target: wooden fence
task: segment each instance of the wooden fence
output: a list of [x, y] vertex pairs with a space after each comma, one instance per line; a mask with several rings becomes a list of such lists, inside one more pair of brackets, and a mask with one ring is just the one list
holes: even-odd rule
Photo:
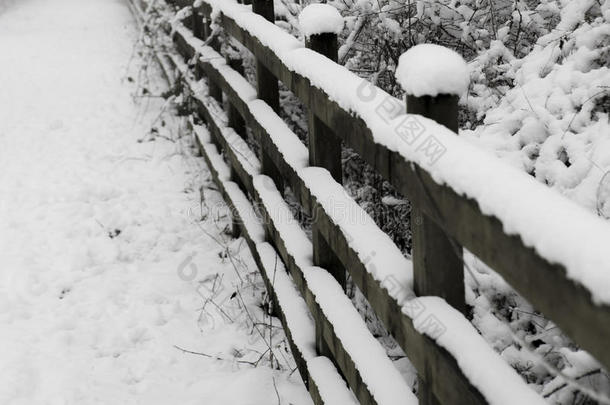
[[[385, 369], [392, 362], [380, 360], [372, 371], [366, 358], [377, 353], [363, 353], [353, 344], [351, 334], [363, 334], [361, 342], [375, 342], [361, 322], [349, 320], [355, 311], [343, 293], [346, 270], [383, 323], [418, 371], [420, 404], [460, 404], [513, 403], [512, 398], [526, 398], [525, 403], [544, 403], [487, 345], [465, 317], [462, 248], [466, 248], [494, 270], [603, 365], [610, 368], [610, 307], [594, 303], [591, 292], [567, 276], [563, 265], [551, 262], [524, 243], [519, 235], [506, 235], [499, 218], [483, 213], [478, 203], [435, 181], [427, 170], [376, 141], [364, 118], [335, 102], [327, 90], [313, 83], [311, 78], [288, 67], [266, 40], [255, 35], [221, 7], [217, 0], [202, 0], [193, 9], [191, 0], [174, 1], [178, 8], [191, 7], [193, 12], [172, 27], [166, 27], [181, 57], [159, 56], [168, 71], [176, 70], [192, 89], [196, 116], [206, 124], [207, 129], [192, 121], [199, 147], [227, 203], [233, 208], [236, 226], [247, 241], [273, 299], [301, 375], [316, 404], [353, 403], [354, 396], [360, 404], [414, 403], [409, 391]], [[413, 204], [419, 225], [413, 227], [413, 263], [401, 257], [399, 251], [350, 198], [341, 192], [341, 143], [356, 152]], [[305, 147], [279, 117], [278, 80], [298, 97], [309, 111], [309, 148]], [[239, 61], [224, 60], [211, 28], [212, 3], [219, 8], [214, 15], [222, 30], [248, 48], [256, 60], [256, 88], [246, 81]], [[457, 132], [457, 98], [441, 96], [437, 97], [408, 97], [409, 112], [427, 116]], [[289, 186], [304, 210], [313, 217], [311, 243], [295, 221], [285, 221], [291, 214], [281, 195], [285, 185]], [[336, 62], [336, 35], [312, 36], [306, 46]], [[262, 16], [256, 23], [269, 29], [274, 23], [273, 1], [253, 0], [252, 12]], [[329, 199], [364, 219], [349, 227], [333, 211]], [[371, 258], [361, 234], [384, 242], [376, 256]], [[390, 257], [413, 276], [390, 278], [396, 269], [382, 268]], [[246, 126], [254, 136], [260, 150], [258, 157], [247, 144]], [[141, 0], [133, 4], [137, 15], [144, 16], [147, 5]], [[408, 291], [410, 278], [416, 296], [438, 296], [445, 300], [418, 298]], [[443, 340], [438, 333], [452, 334], [452, 327], [459, 336]], [[469, 360], [475, 349], [485, 363]], [[433, 312], [421, 325], [421, 311]], [[255, 206], [265, 221], [256, 221]], [[315, 333], [314, 344], [303, 337]], [[203, 77], [208, 85], [201, 87], [196, 83]], [[190, 69], [186, 61], [194, 61], [195, 69]], [[324, 167], [326, 172], [307, 166]]]

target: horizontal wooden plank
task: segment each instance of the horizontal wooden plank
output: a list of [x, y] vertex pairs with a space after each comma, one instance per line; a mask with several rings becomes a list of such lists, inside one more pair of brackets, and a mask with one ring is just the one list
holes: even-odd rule
[[[382, 145], [375, 142], [372, 133], [363, 120], [333, 102], [327, 93], [311, 84], [307, 78], [290, 70], [271, 50], [243, 29], [231, 18], [221, 14], [221, 23], [225, 31], [243, 44], [309, 108], [342, 139], [345, 144], [356, 152], [403, 195], [419, 206], [425, 214], [441, 227], [459, 243], [500, 274], [535, 307], [551, 319], [570, 337], [610, 369], [610, 350], [606, 349], [610, 337], [610, 306], [595, 304], [589, 291], [577, 282], [568, 278], [563, 265], [550, 263], [533, 249], [525, 245], [519, 236], [505, 234], [502, 223], [495, 217], [483, 213], [476, 201], [463, 197], [447, 186], [438, 184], [420, 167]], [[210, 12], [210, 6], [204, 2], [203, 12]]]

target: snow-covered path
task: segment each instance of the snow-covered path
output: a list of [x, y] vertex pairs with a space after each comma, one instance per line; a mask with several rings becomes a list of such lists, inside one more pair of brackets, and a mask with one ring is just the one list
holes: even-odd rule
[[[228, 219], [197, 221], [188, 210], [199, 213], [200, 185], [208, 203], [224, 209], [201, 161], [193, 156], [185, 138], [172, 142], [163, 139], [141, 142], [156, 115], [154, 104], [145, 111], [133, 103], [130, 93], [133, 85], [123, 80], [137, 31], [126, 4], [121, 0], [19, 0], [0, 10], [0, 261], [0, 404], [277, 404], [276, 384], [282, 404], [310, 404], [297, 372], [290, 374], [291, 360], [285, 350], [280, 362], [284, 371], [272, 371], [262, 358], [257, 368], [245, 363], [259, 359], [268, 346], [253, 333], [237, 308], [243, 298], [252, 317], [263, 320], [260, 299], [261, 284], [242, 240], [231, 240], [222, 230]], [[174, 346], [219, 357], [223, 360], [182, 352]], [[228, 248], [235, 256], [230, 260], [221, 253]], [[207, 297], [215, 301], [200, 311]], [[237, 291], [239, 276], [245, 280]]]

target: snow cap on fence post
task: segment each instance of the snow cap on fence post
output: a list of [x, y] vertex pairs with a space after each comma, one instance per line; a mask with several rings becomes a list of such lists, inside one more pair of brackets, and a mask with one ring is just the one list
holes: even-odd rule
[[310, 4], [302, 10], [298, 17], [299, 24], [302, 32], [306, 39], [307, 39], [313, 35], [325, 34], [329, 34], [333, 33], [337, 35], [341, 32], [344, 26], [344, 20], [336, 8], [327, 4]]
[[438, 45], [428, 44], [421, 44], [411, 48], [400, 56], [395, 75], [398, 82], [406, 92], [407, 106], [407, 113], [422, 115], [434, 120], [454, 131], [458, 132], [458, 98], [467, 91], [469, 83], [469, 73], [467, 65], [463, 58], [453, 50]]
[[336, 62], [338, 58], [338, 43], [337, 36], [342, 30], [344, 25], [344, 21], [337, 9], [330, 5], [326, 4], [311, 4], [302, 10], [298, 18], [301, 30], [305, 38], [306, 46], [311, 49], [326, 56], [330, 59]]
[[397, 80], [407, 94], [415, 96], [436, 96], [440, 94], [448, 94], [460, 96], [466, 92], [469, 82], [469, 74], [467, 65], [462, 56], [450, 49], [439, 45], [429, 44], [420, 44], [411, 48], [400, 56], [395, 75]]

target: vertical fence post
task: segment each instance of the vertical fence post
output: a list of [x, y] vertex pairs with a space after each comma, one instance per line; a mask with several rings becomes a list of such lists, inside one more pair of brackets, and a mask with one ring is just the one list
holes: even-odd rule
[[[458, 125], [458, 98], [467, 88], [469, 79], [466, 64], [460, 55], [442, 46], [428, 44], [415, 46], [401, 56], [397, 67], [396, 76], [406, 93], [407, 110], [408, 114], [417, 114], [433, 120], [455, 132], [457, 137]], [[432, 295], [441, 297], [458, 310], [465, 313], [465, 302], [462, 248], [444, 232], [441, 225], [435, 223], [422, 212], [421, 207], [415, 206], [411, 223], [413, 238], [414, 286], [417, 295]], [[433, 141], [434, 131], [426, 128], [423, 124], [423, 130], [413, 147], [421, 153], [422, 162], [426, 162], [425, 145]], [[436, 212], [435, 203], [427, 197], [425, 188], [422, 183], [420, 190], [423, 195], [420, 199], [430, 204], [429, 210]], [[436, 161], [426, 163], [435, 165]]]
[[[216, 84], [212, 80], [208, 79], [208, 85], [209, 95], [215, 99], [218, 103], [222, 104], [222, 89]], [[203, 37], [207, 40], [212, 34], [211, 21], [209, 17], [207, 17], [204, 22], [204, 33]], [[209, 45], [215, 50], [219, 52], [220, 50], [220, 43], [217, 37], [211, 40]]]
[[[280, 114], [279, 99], [279, 89], [278, 80], [269, 69], [268, 70], [259, 59], [256, 59], [256, 69], [257, 91], [258, 98], [266, 102], [276, 113]], [[270, 177], [275, 183], [279, 191], [284, 193], [284, 183], [281, 175], [279, 171], [268, 154], [261, 147], [261, 156], [260, 156], [262, 172]], [[275, 16], [273, 0], [254, 0], [249, 2], [244, 1], [244, 5], [252, 3], [253, 12], [273, 23], [275, 22]]]
[[[329, 170], [334, 179], [342, 184], [341, 147], [341, 141], [321, 120], [317, 118], [311, 105], [308, 112], [309, 136], [309, 161], [310, 165], [323, 167]], [[311, 49], [319, 53], [336, 62], [338, 59], [338, 41], [336, 33], [321, 33], [308, 36], [310, 37], [306, 38], [306, 46]]]
[[[467, 88], [469, 79], [465, 62], [459, 54], [437, 45], [419, 45], [412, 48], [400, 57], [396, 76], [406, 93], [407, 113], [417, 114], [436, 121], [457, 133], [458, 129], [458, 98]], [[438, 296], [443, 298], [452, 306], [464, 314], [466, 310], [464, 282], [463, 248], [449, 237], [440, 226], [423, 213], [422, 207], [414, 204], [411, 214], [412, 248], [415, 293], [419, 296]], [[421, 405], [436, 405], [440, 403], [432, 391], [429, 381], [434, 381], [436, 373], [433, 366], [426, 366], [424, 370], [418, 370], [418, 394]], [[417, 137], [415, 148], [423, 153], [425, 142], [430, 142], [433, 131], [425, 131]], [[427, 197], [425, 187], [421, 183], [420, 192], [425, 195], [420, 200], [427, 201], [430, 210], [435, 211], [434, 202]]]
[[[279, 92], [278, 81], [271, 71], [268, 70], [261, 61], [257, 59], [256, 62], [256, 70], [258, 97], [267, 103], [275, 111], [279, 113]], [[273, 0], [254, 0], [252, 6], [253, 12], [261, 16], [267, 20], [273, 23], [275, 22], [275, 17]]]
[[[451, 239], [441, 228], [425, 215], [418, 206], [414, 206], [412, 211], [411, 226], [413, 242], [414, 284], [415, 293], [420, 296], [440, 296], [455, 308], [464, 313], [466, 309], [465, 300], [462, 248], [456, 241]], [[457, 133], [458, 96], [443, 94], [435, 97], [427, 96], [416, 97], [412, 95], [407, 95], [407, 106], [409, 114], [416, 114], [433, 119]]]
[[[315, 114], [312, 107], [313, 102], [310, 103], [308, 114], [309, 138], [309, 165], [323, 167], [328, 170], [336, 181], [342, 183], [341, 148], [341, 141]], [[316, 14], [318, 19], [332, 19], [327, 26], [333, 26], [332, 21], [337, 18], [342, 25], [342, 18], [334, 7], [324, 4], [315, 4], [307, 7], [300, 13], [299, 20], [305, 35], [306, 46], [310, 49], [319, 53], [336, 62], [338, 58], [338, 36], [336, 31], [309, 33], [308, 28], [308, 14]], [[313, 219], [312, 230], [313, 256], [314, 264], [326, 268], [337, 280], [345, 291], [346, 285], [346, 274], [345, 269], [322, 235], [320, 228], [319, 214], [321, 215], [321, 208], [317, 203], [312, 212]]]
[[[265, 67], [261, 60], [257, 58], [255, 62], [256, 70], [257, 92], [257, 96], [266, 103], [278, 114], [280, 113], [279, 102], [279, 85], [278, 80], [269, 69]], [[261, 146], [260, 155], [261, 169], [262, 173], [270, 177], [279, 191], [284, 194], [284, 182], [282, 176], [277, 167], [267, 152]], [[275, 17], [274, 4], [273, 0], [243, 0], [243, 4], [247, 5], [252, 4], [252, 11], [261, 16], [271, 23], [275, 23]], [[277, 304], [270, 300], [271, 311], [273, 316], [279, 317], [278, 308]], [[273, 240], [273, 238], [269, 233], [269, 229], [266, 228], [267, 240]]]
[[[235, 108], [231, 102], [229, 102], [228, 111], [228, 125], [234, 129], [242, 138], [246, 139], [246, 131], [245, 122], [239, 111]], [[241, 58], [227, 55], [226, 59], [229, 66], [243, 76], [244, 72], [243, 62]]]
[[[192, 28], [194, 36], [205, 41], [211, 33], [211, 29], [210, 24], [211, 24], [210, 17], [205, 15], [201, 7], [193, 7], [192, 23]], [[220, 87], [216, 86], [208, 77], [207, 81], [208, 85], [209, 94], [217, 100], [217, 101], [222, 102], [222, 93]], [[204, 74], [203, 70], [199, 61], [196, 61], [194, 70], [195, 76], [198, 80], [202, 78]], [[212, 143], [216, 146], [219, 151], [221, 150], [220, 144], [214, 135], [212, 133], [211, 138]], [[205, 121], [204, 115], [199, 112], [199, 118]], [[218, 47], [217, 41], [213, 41], [212, 45]]]
[[[334, 179], [341, 183], [342, 179], [341, 154], [341, 142], [329, 128], [317, 118], [313, 109], [313, 100], [308, 107], [309, 153], [309, 165], [323, 167], [329, 170]], [[309, 22], [312, 15], [316, 15], [318, 19], [328, 19], [330, 14], [330, 21], [323, 21], [332, 25], [332, 19], [338, 19], [342, 25], [343, 21], [336, 8], [326, 4], [313, 4], [304, 8], [299, 16], [299, 22], [305, 36], [305, 43], [308, 48], [325, 56], [336, 63], [338, 58], [338, 40], [336, 31], [328, 32], [310, 32]], [[326, 225], [326, 221], [319, 220], [324, 213], [319, 201], [312, 206], [312, 240], [314, 265], [322, 267], [329, 271], [345, 291], [346, 287], [346, 271], [342, 264], [329, 245], [323, 235], [321, 227]], [[323, 335], [323, 325], [316, 320], [316, 349], [319, 354], [328, 357], [335, 365], [340, 370]]]
[[[228, 124], [242, 139], [246, 140], [247, 136], [245, 122], [240, 113], [229, 100], [228, 107]], [[228, 65], [242, 75], [244, 74], [243, 62], [241, 58], [227, 55], [226, 60]], [[242, 190], [247, 193], [246, 188], [235, 170], [234, 166], [230, 164], [230, 173], [231, 181], [235, 182]], [[233, 222], [232, 235], [237, 238], [240, 234], [240, 225]]]
[[[192, 28], [193, 34], [197, 39], [205, 40], [205, 27], [203, 14], [201, 12], [200, 7], [192, 6]], [[196, 79], [199, 80], [203, 77], [204, 73], [202, 69], [198, 60], [195, 63], [194, 71]]]
[[193, 6], [192, 15], [193, 22], [192, 27], [193, 33], [196, 38], [203, 40], [205, 39], [205, 31], [204, 16], [201, 11], [201, 7], [197, 7]]

